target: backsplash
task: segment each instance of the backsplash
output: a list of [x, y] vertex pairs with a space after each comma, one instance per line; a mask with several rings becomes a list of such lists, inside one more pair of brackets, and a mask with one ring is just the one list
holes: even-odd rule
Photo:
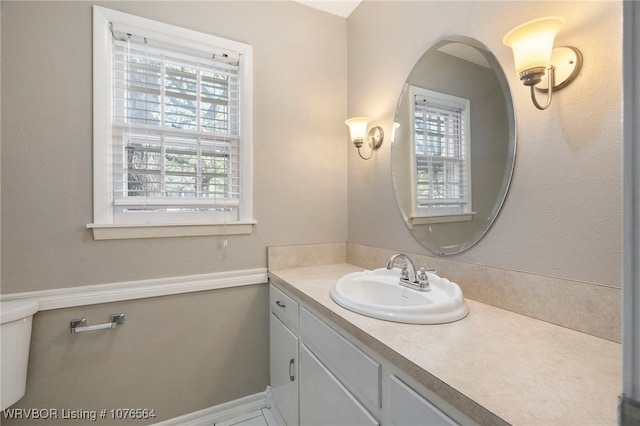
[[317, 244], [268, 247], [268, 270], [276, 270], [332, 264], [347, 263], [347, 243], [330, 243], [328, 244]]
[[[488, 266], [457, 261], [450, 259], [407, 253], [416, 265], [437, 269], [438, 274], [455, 282], [461, 287], [466, 298], [616, 342], [621, 342], [621, 290], [615, 287]], [[272, 270], [340, 263], [348, 263], [367, 269], [381, 268], [396, 251], [349, 243], [335, 243], [272, 247], [268, 249], [268, 267]]]

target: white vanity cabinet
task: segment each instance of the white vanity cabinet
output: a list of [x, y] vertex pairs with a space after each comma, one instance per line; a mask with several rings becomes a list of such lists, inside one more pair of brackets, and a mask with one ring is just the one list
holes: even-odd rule
[[[278, 412], [287, 425], [311, 426], [316, 425], [414, 425], [449, 426], [457, 424], [408, 383], [400, 370], [376, 353], [365, 347], [333, 326], [329, 322], [272, 285], [270, 292], [271, 305], [270, 344], [271, 399]], [[424, 394], [437, 399], [424, 388]], [[473, 423], [462, 420], [464, 424]], [[465, 417], [456, 415], [458, 419]]]
[[271, 286], [270, 295], [271, 312], [270, 317], [270, 377], [271, 399], [281, 418], [289, 426], [299, 425], [299, 394], [298, 359], [299, 341], [296, 333], [298, 313], [298, 304], [290, 298], [275, 288]]

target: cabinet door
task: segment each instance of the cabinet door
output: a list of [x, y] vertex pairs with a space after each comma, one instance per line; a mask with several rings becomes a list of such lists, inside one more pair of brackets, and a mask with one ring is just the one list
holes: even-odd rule
[[434, 426], [453, 426], [457, 424], [431, 403], [416, 392], [395, 376], [390, 377], [390, 415], [392, 424], [396, 426], [411, 426], [420, 424]]
[[321, 426], [332, 425], [375, 425], [379, 424], [366, 410], [312, 353], [303, 343], [300, 350], [300, 424], [307, 426], [317, 425]]
[[380, 363], [372, 359], [323, 321], [303, 307], [300, 311], [300, 336], [305, 344], [324, 366], [364, 405], [374, 410], [381, 407], [381, 367]]
[[272, 399], [277, 409], [287, 425], [299, 425], [298, 411], [298, 338], [271, 312], [270, 321], [270, 381], [271, 385]]

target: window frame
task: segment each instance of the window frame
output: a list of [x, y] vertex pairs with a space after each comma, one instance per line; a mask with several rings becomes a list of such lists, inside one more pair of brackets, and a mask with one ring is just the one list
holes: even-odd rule
[[[205, 235], [250, 234], [256, 222], [252, 216], [252, 47], [247, 44], [128, 14], [98, 6], [93, 6], [93, 223], [86, 226], [94, 231], [94, 239], [140, 238]], [[164, 222], [151, 220], [146, 223], [117, 223], [114, 216], [113, 172], [112, 165], [113, 152], [112, 111], [112, 39], [110, 27], [112, 23], [138, 30], [144, 34], [152, 34], [155, 39], [194, 48], [200, 48], [204, 46], [237, 52], [241, 55], [240, 68], [238, 75], [241, 83], [240, 96], [240, 204], [237, 220], [203, 220], [199, 218], [185, 218], [177, 222]]]

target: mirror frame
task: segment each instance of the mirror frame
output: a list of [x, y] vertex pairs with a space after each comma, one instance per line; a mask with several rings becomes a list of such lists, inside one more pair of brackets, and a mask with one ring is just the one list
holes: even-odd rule
[[398, 191], [398, 170], [394, 171], [394, 154], [398, 156], [397, 140], [394, 132], [391, 148], [391, 165], [392, 182], [397, 205], [403, 220], [414, 237], [422, 246], [437, 255], [442, 256], [459, 254], [473, 247], [484, 237], [495, 222], [504, 204], [508, 194], [515, 166], [517, 142], [516, 121], [515, 110], [510, 88], [504, 70], [490, 49], [478, 40], [465, 36], [448, 36], [436, 42], [419, 58], [408, 75], [399, 96], [394, 116], [394, 126], [398, 121], [398, 116], [404, 97], [408, 95], [411, 77], [423, 59], [430, 53], [437, 50], [446, 44], [459, 43], [472, 47], [481, 53], [487, 61], [496, 77], [504, 98], [504, 103], [507, 114], [508, 130], [508, 135], [505, 171], [500, 188], [494, 204], [486, 218], [470, 238], [461, 243], [444, 247], [430, 244], [427, 238], [421, 239], [411, 223], [408, 212], [403, 211], [403, 203]]

